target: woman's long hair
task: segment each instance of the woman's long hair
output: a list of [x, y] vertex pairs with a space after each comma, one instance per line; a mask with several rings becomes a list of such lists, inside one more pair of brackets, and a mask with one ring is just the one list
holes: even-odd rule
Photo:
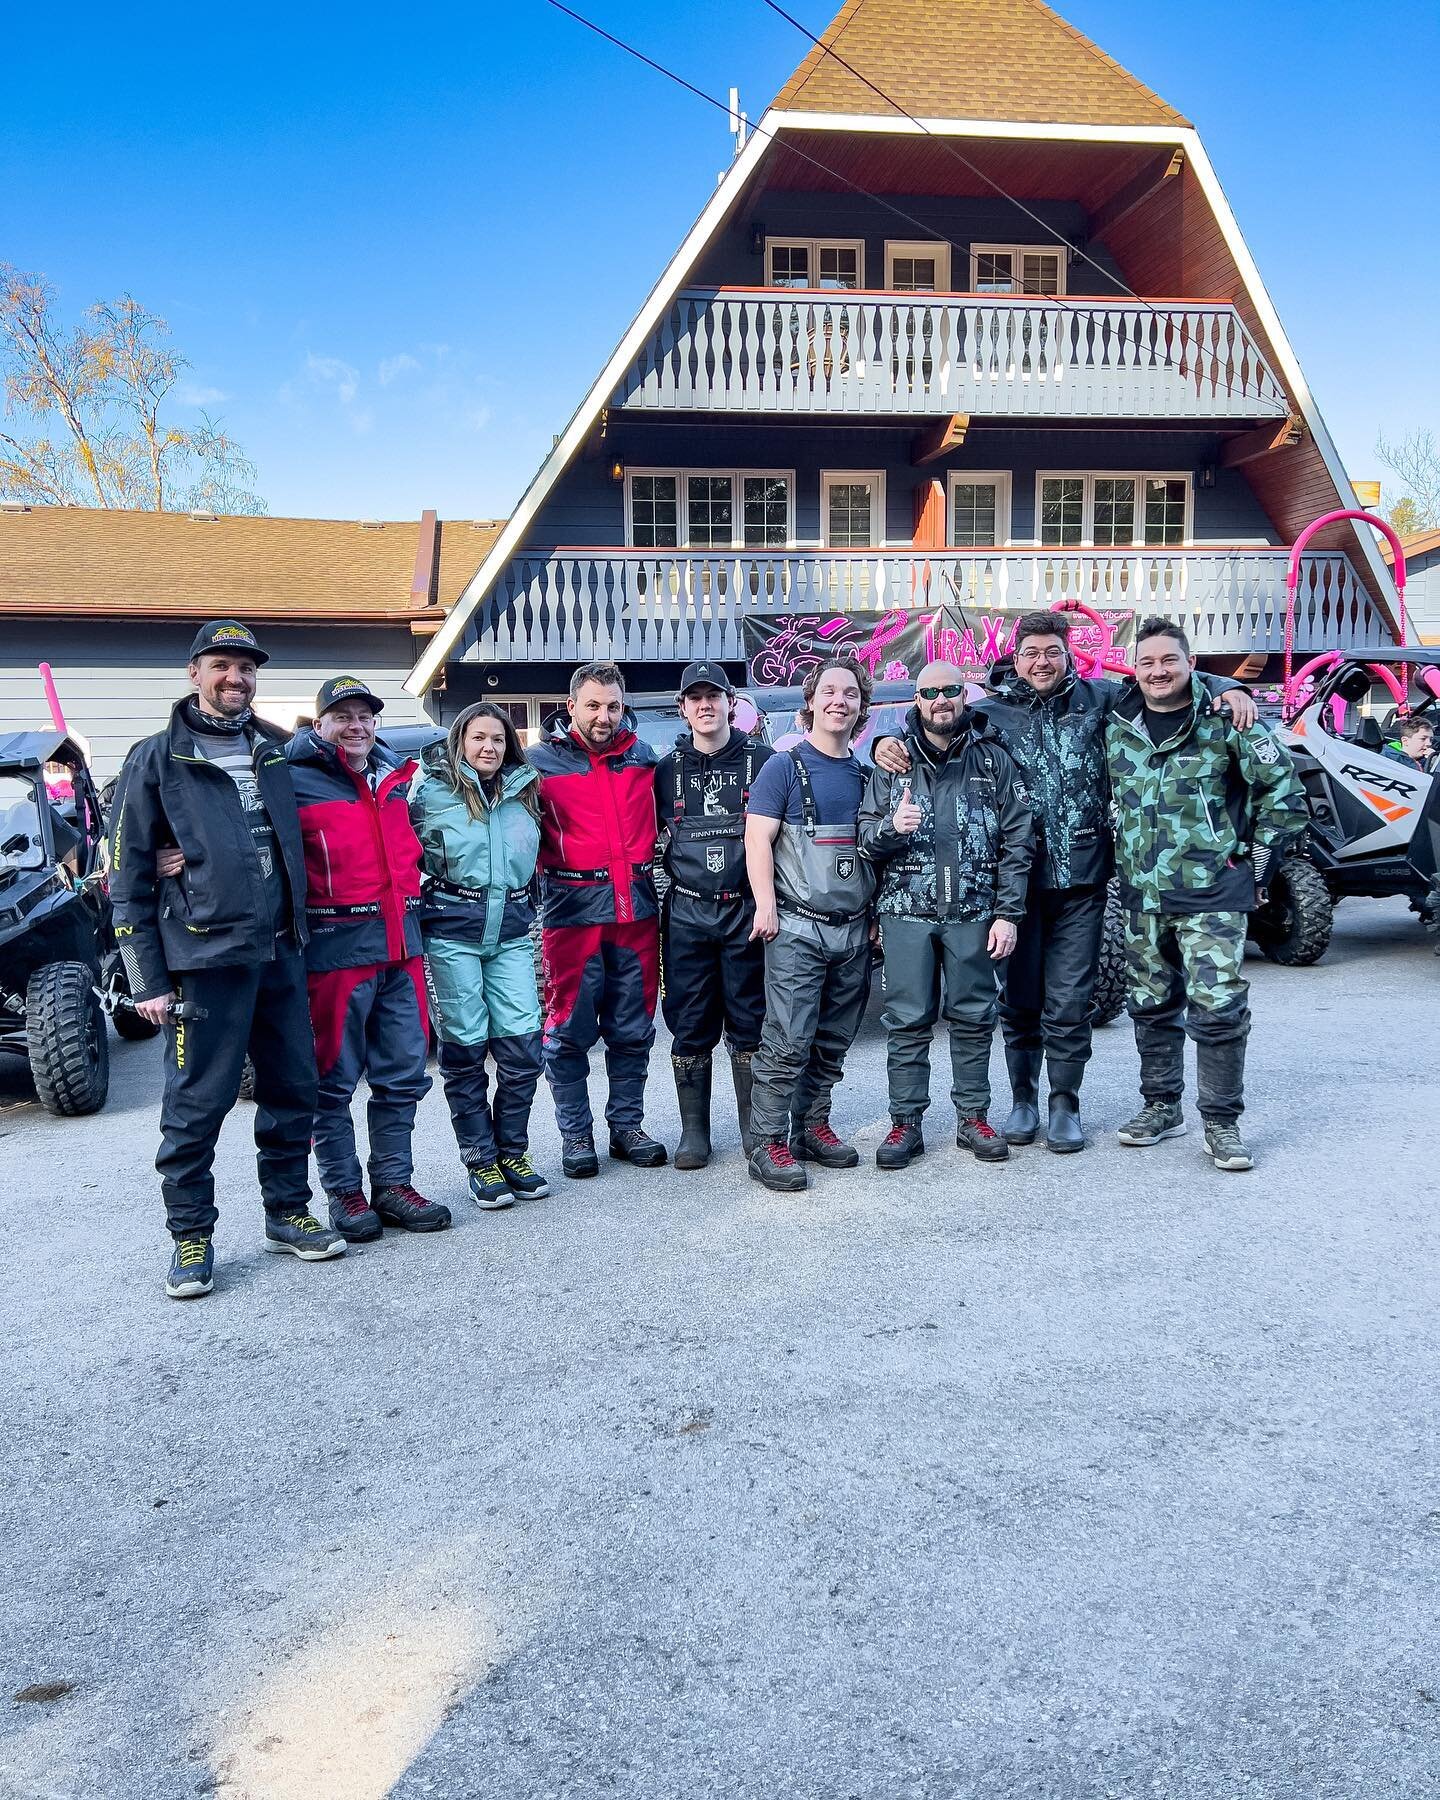
[[[497, 796], [506, 770], [515, 766], [527, 766], [527, 760], [519, 735], [511, 718], [499, 705], [486, 699], [465, 707], [449, 728], [446, 743], [449, 782], [461, 797], [471, 817], [480, 821], [486, 817], [490, 802], [476, 773], [472, 768], [467, 775], [463, 747], [465, 734], [469, 724], [478, 718], [494, 719], [501, 724], [504, 735], [504, 754], [495, 778]], [[535, 817], [539, 816], [538, 782], [530, 782], [517, 798]]]

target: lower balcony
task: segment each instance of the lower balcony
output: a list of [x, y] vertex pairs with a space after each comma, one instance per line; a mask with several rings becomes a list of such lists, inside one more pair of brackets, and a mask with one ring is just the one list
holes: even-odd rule
[[[1071, 598], [1095, 607], [1164, 614], [1185, 626], [1199, 654], [1278, 652], [1283, 645], [1286, 549], [1208, 547], [1204, 548], [786, 551], [553, 550], [512, 558], [478, 612], [458, 654], [467, 662], [569, 663], [598, 656], [633, 664], [709, 658], [742, 661], [745, 617], [916, 611], [939, 608], [1023, 610]], [[1346, 555], [1325, 551], [1303, 557], [1296, 615], [1296, 650], [1379, 646], [1393, 638]]]

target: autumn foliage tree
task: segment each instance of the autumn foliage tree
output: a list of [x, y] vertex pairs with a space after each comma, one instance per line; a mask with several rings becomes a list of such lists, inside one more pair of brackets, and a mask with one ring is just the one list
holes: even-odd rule
[[0, 264], [0, 369], [4, 378], [5, 414], [0, 431], [0, 497], [36, 504], [80, 505], [143, 510], [263, 514], [267, 506], [252, 490], [255, 468], [214, 419], [202, 411], [199, 425], [178, 424], [168, 415], [172, 396], [189, 362], [169, 345], [168, 325], [129, 296], [90, 307], [79, 325], [67, 328], [59, 318], [55, 292], [44, 278]]

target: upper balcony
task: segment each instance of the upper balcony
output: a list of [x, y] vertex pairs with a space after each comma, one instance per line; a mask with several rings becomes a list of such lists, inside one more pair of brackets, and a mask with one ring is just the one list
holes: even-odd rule
[[1252, 422], [1287, 416], [1290, 402], [1233, 305], [1224, 302], [715, 288], [682, 290], [613, 395], [612, 406], [626, 410], [904, 419], [956, 415], [1022, 421]]

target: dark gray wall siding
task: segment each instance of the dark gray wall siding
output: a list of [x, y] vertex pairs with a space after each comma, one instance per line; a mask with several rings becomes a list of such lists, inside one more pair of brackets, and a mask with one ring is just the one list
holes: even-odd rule
[[[174, 701], [188, 691], [185, 669], [196, 623], [95, 621], [34, 622], [0, 621], [0, 729], [48, 729], [50, 719], [36, 664], [49, 660], [67, 722], [89, 740], [95, 772], [102, 781], [116, 771], [131, 744], [161, 727]], [[272, 659], [260, 672], [259, 701], [311, 700], [322, 679], [337, 673], [353, 673], [365, 679], [386, 702], [385, 717], [392, 722], [416, 722], [424, 716], [420, 704], [402, 691], [415, 657], [409, 627], [292, 627], [261, 625], [256, 634]]]
[[1406, 606], [1411, 635], [1432, 643], [1440, 642], [1440, 550], [1434, 550], [1407, 562]]

